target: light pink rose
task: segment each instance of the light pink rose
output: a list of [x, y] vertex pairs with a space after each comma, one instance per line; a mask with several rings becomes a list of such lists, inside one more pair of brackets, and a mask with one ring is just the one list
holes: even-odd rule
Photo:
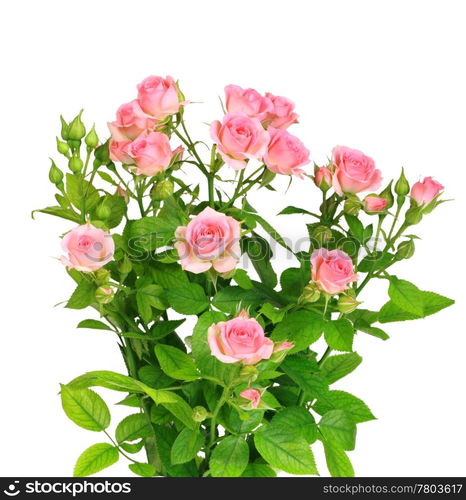
[[233, 218], [207, 207], [184, 227], [178, 227], [175, 233], [176, 238], [175, 247], [179, 255], [183, 269], [198, 274], [206, 271], [213, 267], [218, 273], [228, 273], [235, 268], [241, 255], [240, 244], [240, 223]]
[[340, 293], [348, 288], [348, 284], [358, 280], [358, 275], [354, 273], [352, 260], [346, 253], [338, 249], [329, 251], [323, 247], [314, 251], [311, 256], [312, 276], [312, 280], [318, 287], [321, 291], [332, 295]]
[[256, 389], [249, 388], [244, 390], [240, 393], [240, 397], [241, 397], [250, 401], [250, 405], [252, 409], [257, 409], [261, 399], [261, 392]]
[[372, 195], [369, 195], [365, 197], [364, 202], [364, 207], [367, 212], [371, 212], [374, 213], [384, 211], [387, 205], [387, 200], [383, 198]]
[[70, 269], [74, 269], [85, 272], [92, 272], [97, 270], [113, 259], [114, 249], [114, 243], [113, 239], [109, 233], [101, 229], [94, 227], [90, 222], [73, 229], [64, 236], [62, 240], [62, 248], [65, 253], [61, 258], [62, 263]]
[[165, 79], [158, 76], [149, 76], [142, 81], [137, 87], [138, 91], [138, 101], [143, 111], [152, 117], [158, 120], [162, 120], [169, 115], [176, 114], [183, 103], [180, 103], [178, 91], [176, 84], [172, 77], [168, 76]]
[[138, 175], [152, 176], [166, 169], [170, 164], [173, 154], [169, 142], [168, 136], [159, 132], [143, 132], [140, 136], [129, 145], [127, 152], [133, 159], [136, 165], [135, 170]]
[[328, 168], [326, 167], [319, 167], [315, 174], [314, 180], [317, 187], [326, 186], [324, 187], [328, 188], [332, 186], [332, 174]]
[[281, 129], [286, 129], [291, 125], [298, 122], [299, 115], [293, 112], [295, 105], [292, 101], [285, 97], [279, 96], [275, 96], [269, 92], [264, 95], [272, 102], [273, 107], [271, 113], [270, 111], [265, 120], [265, 124], [274, 128]]
[[212, 355], [224, 363], [234, 363], [240, 361], [246, 365], [256, 364], [263, 359], [269, 359], [272, 355], [274, 344], [269, 338], [265, 337], [264, 330], [256, 320], [251, 318], [243, 311], [241, 315], [231, 320], [211, 325], [208, 330], [208, 341]]
[[426, 177], [423, 181], [418, 182], [413, 185], [411, 191], [411, 197], [420, 205], [426, 205], [430, 203], [445, 187], [431, 177]]
[[131, 157], [128, 153], [128, 150], [130, 146], [132, 141], [128, 140], [120, 141], [110, 140], [109, 147], [109, 156], [112, 161], [127, 164], [133, 163], [133, 159]]
[[226, 108], [229, 113], [235, 113], [245, 115], [251, 118], [256, 118], [263, 121], [273, 109], [273, 105], [270, 99], [263, 96], [258, 92], [252, 88], [244, 89], [236, 85], [227, 85], [225, 88], [226, 101], [225, 102]]
[[294, 343], [289, 342], [287, 341], [283, 341], [285, 342], [276, 343], [274, 347], [274, 351], [273, 352], [275, 353], [292, 349], [294, 347]]
[[107, 124], [112, 135], [112, 139], [116, 141], [122, 141], [133, 140], [139, 136], [142, 132], [155, 127], [156, 121], [143, 112], [137, 100], [130, 101], [132, 102], [121, 105], [117, 111], [117, 120]]
[[309, 157], [310, 153], [299, 139], [288, 132], [284, 130], [269, 128], [270, 137], [270, 141], [263, 159], [265, 164], [272, 172], [285, 175], [295, 175], [301, 177], [304, 172], [300, 167], [304, 166], [310, 162]]
[[375, 164], [372, 158], [368, 157], [360, 151], [343, 146], [336, 146], [333, 150], [333, 162], [335, 169], [333, 177], [333, 186], [336, 192], [340, 195], [344, 193], [356, 193], [369, 190], [375, 190], [379, 188], [382, 180], [381, 172], [375, 168]]
[[224, 116], [222, 123], [218, 121], [213, 122], [210, 129], [210, 133], [213, 140], [217, 145], [218, 150], [224, 161], [236, 170], [240, 170], [246, 167], [248, 159], [261, 159], [265, 152], [269, 139], [269, 133], [265, 130], [257, 118], [252, 118], [236, 113], [229, 113]]

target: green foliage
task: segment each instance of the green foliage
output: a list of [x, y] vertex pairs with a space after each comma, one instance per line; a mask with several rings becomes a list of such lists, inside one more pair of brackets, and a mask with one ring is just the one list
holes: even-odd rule
[[147, 416], [142, 413], [137, 413], [125, 417], [118, 425], [115, 431], [115, 438], [118, 443], [122, 443], [127, 441], [131, 442], [141, 438], [147, 437], [153, 433]]
[[242, 436], [229, 436], [222, 439], [218, 445], [214, 449], [209, 463], [211, 475], [214, 477], [240, 477], [248, 464], [249, 456], [249, 448], [245, 440]]
[[322, 372], [329, 384], [331, 384], [344, 377], [356, 369], [362, 361], [362, 358], [355, 352], [343, 354], [332, 356], [326, 359], [322, 366]]
[[308, 311], [296, 311], [285, 315], [284, 319], [276, 326], [270, 337], [275, 341], [288, 341], [294, 343], [294, 347], [291, 352], [296, 352], [305, 349], [310, 345], [319, 339], [323, 331], [324, 323], [321, 318], [315, 313]]
[[191, 461], [195, 457], [202, 447], [204, 443], [204, 439], [199, 430], [193, 430], [185, 427], [180, 433], [175, 440], [171, 449], [171, 464], [182, 464]]
[[337, 410], [330, 410], [323, 415], [319, 423], [319, 429], [326, 440], [335, 442], [344, 450], [353, 450], [355, 446], [356, 432], [356, 425], [350, 416], [343, 410], [335, 409]]
[[190, 315], [198, 314], [206, 309], [209, 305], [208, 299], [202, 287], [195, 283], [187, 283], [183, 285], [166, 289], [166, 297], [171, 307], [178, 313]]
[[327, 344], [333, 349], [339, 351], [351, 351], [353, 342], [354, 333], [354, 329], [350, 321], [344, 318], [333, 321], [328, 321], [324, 323], [324, 333]]
[[74, 477], [86, 477], [101, 471], [117, 462], [119, 458], [119, 453], [117, 448], [107, 443], [98, 443], [86, 449], [79, 457], [75, 465], [74, 471], [73, 473]]
[[160, 344], [155, 346], [155, 353], [162, 369], [167, 375], [175, 379], [186, 380], [194, 380], [199, 377], [199, 375], [194, 362], [189, 356], [177, 348], [167, 345]]

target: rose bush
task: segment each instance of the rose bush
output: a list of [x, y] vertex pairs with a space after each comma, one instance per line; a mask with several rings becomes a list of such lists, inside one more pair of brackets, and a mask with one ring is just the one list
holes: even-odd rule
[[[207, 155], [202, 142], [192, 140], [183, 118], [188, 102], [173, 78], [150, 76], [138, 85], [137, 98], [121, 106], [109, 126], [111, 137], [100, 142], [94, 128], [87, 132], [80, 112], [71, 122], [61, 118], [61, 136], [56, 145], [65, 169], [53, 161], [48, 177], [55, 188], [56, 204], [37, 211], [66, 219], [70, 229], [62, 238], [62, 263], [76, 287], [65, 307], [94, 311], [93, 317], [80, 321], [78, 328], [98, 329], [114, 335], [123, 358], [122, 373], [98, 370], [86, 373], [61, 386], [60, 394], [65, 414], [81, 428], [105, 434], [105, 441], [83, 451], [76, 464], [74, 476], [92, 475], [124, 457], [133, 473], [145, 476], [274, 476], [280, 471], [297, 475], [319, 474], [312, 450], [322, 445], [328, 470], [333, 477], [355, 475], [348, 453], [354, 450], [358, 425], [375, 417], [364, 402], [350, 393], [332, 389], [332, 385], [356, 369], [363, 359], [355, 350], [364, 350], [363, 335], [386, 340], [385, 324], [422, 318], [453, 304], [451, 299], [421, 289], [394, 274], [395, 264], [415, 254], [415, 226], [441, 203], [442, 186], [429, 176], [411, 188], [404, 173], [377, 193], [383, 179], [373, 160], [358, 150], [337, 145], [327, 165], [310, 167], [308, 148], [286, 129], [299, 118], [290, 99], [232, 85], [226, 87], [225, 117], [213, 121], [209, 130], [214, 143]], [[275, 191], [281, 188], [277, 174], [288, 175], [293, 182], [307, 183], [309, 195], [304, 207], [284, 206], [279, 215], [305, 218], [306, 245], [298, 249], [252, 206], [248, 195], [255, 188]], [[115, 426], [113, 438], [109, 430], [111, 418], [107, 404], [91, 387], [122, 392], [119, 404], [127, 408], [129, 414]], [[387, 287], [389, 300], [374, 310], [366, 309], [362, 302], [367, 285], [375, 281]], [[274, 245], [282, 245], [294, 263], [277, 275], [277, 268], [284, 263], [273, 260]], [[316, 341], [325, 340], [326, 350], [319, 355]], [[318, 193], [319, 211], [309, 210]]]

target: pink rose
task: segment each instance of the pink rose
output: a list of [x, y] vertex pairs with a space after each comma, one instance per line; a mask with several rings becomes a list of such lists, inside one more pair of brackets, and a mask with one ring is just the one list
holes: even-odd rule
[[149, 76], [142, 81], [137, 87], [138, 91], [138, 101], [143, 111], [152, 117], [158, 120], [162, 120], [169, 115], [176, 114], [179, 110], [181, 104], [177, 87], [172, 77], [168, 76], [165, 79], [158, 76]]
[[213, 122], [210, 129], [211, 137], [216, 144], [219, 152], [225, 162], [236, 170], [240, 170], [246, 167], [248, 159], [261, 159], [266, 149], [269, 139], [269, 133], [265, 131], [260, 121], [256, 118], [251, 118], [235, 113], [229, 113], [224, 116], [222, 124], [218, 121]]
[[256, 118], [262, 121], [273, 109], [272, 102], [252, 88], [244, 89], [236, 85], [228, 85], [225, 87], [226, 103], [225, 101], [226, 108], [229, 113], [235, 113], [245, 115], [251, 118]]
[[113, 239], [109, 233], [93, 226], [89, 222], [75, 228], [66, 234], [62, 240], [62, 249], [66, 254], [61, 257], [61, 262], [70, 269], [74, 269], [85, 272], [92, 272], [97, 270], [113, 259], [114, 249], [114, 243]]
[[348, 284], [358, 280], [358, 275], [354, 273], [352, 259], [344, 252], [337, 249], [329, 251], [323, 248], [314, 251], [311, 256], [312, 276], [312, 280], [318, 287], [321, 291], [332, 295], [340, 293], [348, 288]]
[[319, 167], [316, 172], [315, 175], [314, 179], [316, 186], [326, 190], [330, 188], [332, 185], [332, 174], [328, 168], [326, 167]]
[[144, 132], [128, 146], [128, 153], [133, 159], [136, 164], [136, 174], [141, 175], [152, 176], [166, 169], [170, 164], [173, 155], [167, 135], [159, 132]]
[[136, 99], [128, 103], [121, 105], [117, 111], [117, 120], [107, 124], [112, 135], [112, 139], [116, 141], [122, 141], [133, 140], [140, 135], [143, 131], [155, 128], [156, 120], [145, 114]]
[[275, 96], [270, 93], [266, 93], [266, 97], [272, 102], [273, 109], [267, 116], [265, 121], [266, 125], [278, 129], [286, 129], [291, 125], [298, 122], [298, 116], [294, 111], [295, 104], [292, 101], [285, 97], [279, 96]]
[[133, 163], [133, 159], [131, 157], [128, 153], [128, 150], [130, 146], [132, 141], [128, 140], [120, 141], [111, 140], [109, 144], [109, 156], [112, 161], [127, 164]]
[[261, 399], [261, 393], [259, 390], [250, 388], [244, 390], [240, 393], [240, 397], [241, 397], [250, 401], [250, 405], [252, 409], [257, 409]]
[[213, 267], [218, 273], [227, 273], [233, 270], [236, 266], [241, 254], [240, 245], [240, 223], [233, 218], [207, 207], [198, 215], [191, 220], [186, 227], [178, 227], [175, 234], [177, 240], [174, 246], [178, 252], [183, 269], [198, 274], [206, 271]]
[[413, 185], [411, 191], [411, 197], [420, 205], [426, 205], [430, 203], [445, 187], [431, 177], [426, 177], [422, 182], [418, 182]]
[[335, 172], [333, 176], [333, 186], [335, 190], [340, 196], [344, 193], [356, 193], [369, 190], [375, 190], [379, 188], [382, 180], [381, 172], [375, 168], [375, 164], [373, 159], [365, 155], [360, 151], [343, 146], [336, 146], [333, 150], [333, 163], [335, 168]]
[[375, 213], [383, 211], [386, 208], [387, 204], [387, 200], [383, 198], [373, 195], [369, 195], [365, 197], [364, 202], [364, 208], [366, 212]]
[[240, 361], [246, 365], [256, 364], [263, 359], [269, 359], [272, 355], [274, 344], [269, 338], [265, 337], [264, 331], [260, 324], [254, 319], [250, 318], [244, 310], [239, 316], [231, 320], [214, 324], [208, 328], [208, 341], [212, 355], [224, 363], [234, 363]]
[[266, 166], [273, 172], [285, 175], [295, 175], [301, 177], [304, 171], [300, 168], [310, 162], [309, 157], [310, 153], [299, 139], [288, 132], [284, 130], [269, 128], [270, 136], [270, 141], [266, 152], [263, 159]]

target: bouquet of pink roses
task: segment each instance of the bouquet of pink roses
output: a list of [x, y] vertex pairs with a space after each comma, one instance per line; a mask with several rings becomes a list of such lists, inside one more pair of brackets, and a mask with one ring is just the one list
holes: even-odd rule
[[[294, 475], [319, 474], [311, 447], [322, 445], [331, 476], [354, 476], [347, 452], [355, 449], [356, 425], [375, 418], [365, 403], [353, 395], [330, 386], [356, 369], [363, 359], [354, 350], [358, 332], [386, 340], [388, 336], [379, 324], [423, 318], [453, 304], [453, 300], [419, 288], [393, 274], [395, 263], [412, 257], [416, 248], [413, 227], [440, 204], [443, 187], [430, 176], [410, 187], [403, 171], [396, 182], [386, 182], [381, 192], [382, 176], [372, 158], [353, 148], [335, 146], [327, 165], [310, 167], [309, 150], [287, 129], [299, 120], [290, 99], [232, 85], [225, 87], [224, 118], [210, 125], [211, 147], [192, 139], [183, 117], [188, 103], [174, 79], [150, 76], [139, 84], [137, 98], [119, 107], [115, 121], [109, 123], [111, 138], [101, 144], [93, 126], [87, 133], [81, 113], [68, 123], [63, 118], [57, 148], [69, 170], [66, 174], [53, 162], [48, 176], [56, 188], [56, 204], [37, 211], [67, 219], [75, 225], [62, 237], [62, 261], [77, 287], [65, 306], [74, 309], [94, 308], [100, 319], [84, 319], [77, 327], [107, 330], [115, 335], [128, 374], [105, 371], [88, 372], [61, 386], [62, 405], [67, 416], [81, 428], [105, 434], [103, 440], [84, 451], [75, 464], [74, 476], [92, 475], [125, 457], [132, 472], [143, 476], [240, 477], [275, 476], [279, 470]], [[247, 201], [248, 192], [254, 188], [275, 190], [272, 186], [275, 176], [296, 176], [302, 182], [311, 182], [322, 198], [319, 213], [290, 205], [279, 214], [302, 214], [307, 222], [303, 232], [309, 236], [307, 249], [298, 251]], [[128, 415], [117, 425], [113, 436], [107, 431], [111, 418], [107, 403], [90, 387], [101, 387], [123, 393], [120, 404], [128, 407]], [[389, 300], [376, 311], [361, 308], [358, 296], [371, 280], [386, 280]], [[272, 260], [274, 244], [282, 245], [296, 262], [277, 276]], [[311, 348], [322, 335], [328, 347], [320, 355]], [[195, 316], [195, 326], [188, 331], [182, 325], [188, 316]], [[205, 178], [207, 197], [196, 179], [195, 171]]]

